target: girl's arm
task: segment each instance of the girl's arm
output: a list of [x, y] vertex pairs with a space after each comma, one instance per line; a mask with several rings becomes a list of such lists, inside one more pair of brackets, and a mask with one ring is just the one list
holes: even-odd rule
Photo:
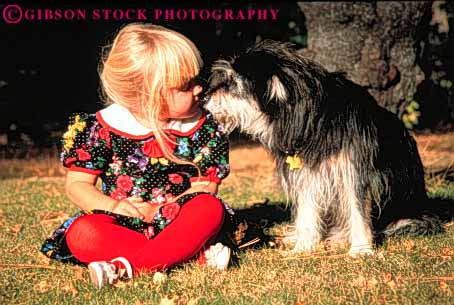
[[209, 192], [217, 194], [218, 190], [218, 184], [214, 182], [204, 181], [201, 181], [197, 182], [193, 182], [192, 181], [191, 186], [185, 193], [202, 192]]
[[143, 219], [149, 215], [144, 215], [146, 208], [149, 204], [145, 202], [139, 197], [130, 197], [126, 199], [118, 201], [104, 194], [99, 190], [95, 186], [98, 176], [84, 172], [72, 171], [67, 172], [65, 187], [66, 193], [72, 202], [82, 210], [96, 210], [94, 209], [109, 211], [119, 214]]

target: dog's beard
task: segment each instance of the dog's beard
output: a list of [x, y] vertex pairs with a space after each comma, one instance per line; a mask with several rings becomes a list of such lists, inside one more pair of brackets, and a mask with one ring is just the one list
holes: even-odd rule
[[248, 100], [233, 96], [220, 92], [215, 92], [208, 100], [208, 101], [204, 107], [211, 112], [216, 120], [224, 126], [225, 133], [230, 134], [234, 129], [239, 128], [241, 132], [251, 135], [254, 138], [259, 140], [267, 145], [270, 144], [271, 127], [267, 115], [261, 111], [256, 101], [249, 99]]
[[204, 106], [205, 109], [212, 113], [216, 121], [223, 125], [225, 134], [230, 134], [235, 128], [239, 126], [238, 119], [239, 114], [238, 114], [236, 109], [228, 106], [229, 104], [224, 95], [216, 93], [216, 94], [211, 95], [207, 102]]

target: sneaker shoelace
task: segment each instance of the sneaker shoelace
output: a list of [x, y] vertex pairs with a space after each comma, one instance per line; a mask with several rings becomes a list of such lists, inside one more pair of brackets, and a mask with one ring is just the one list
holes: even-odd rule
[[106, 265], [104, 270], [105, 270], [108, 281], [109, 284], [112, 285], [117, 282], [117, 281], [120, 277], [121, 270], [118, 267], [118, 269], [112, 264], [108, 264], [107, 267]]

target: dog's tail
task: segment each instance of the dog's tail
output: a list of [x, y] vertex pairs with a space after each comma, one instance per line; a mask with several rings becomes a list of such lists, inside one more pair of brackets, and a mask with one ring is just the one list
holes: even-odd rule
[[395, 221], [390, 224], [380, 232], [378, 234], [378, 239], [399, 236], [407, 236], [411, 237], [432, 235], [442, 233], [445, 231], [444, 224], [454, 221], [454, 200], [445, 198], [440, 198], [437, 197], [433, 198], [428, 198], [424, 201], [423, 206], [420, 210], [411, 217], [409, 217]]
[[405, 219], [401, 219], [390, 224], [384, 230], [380, 232], [383, 238], [395, 237], [402, 236], [408, 237], [425, 236], [437, 234], [444, 232], [443, 221], [436, 215], [423, 215], [417, 218]]

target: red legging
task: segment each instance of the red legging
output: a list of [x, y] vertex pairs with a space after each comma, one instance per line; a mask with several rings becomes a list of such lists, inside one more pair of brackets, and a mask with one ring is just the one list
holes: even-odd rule
[[135, 272], [140, 271], [158, 271], [186, 261], [196, 255], [207, 242], [218, 233], [223, 223], [224, 215], [224, 209], [222, 204], [216, 197], [206, 194], [202, 194], [195, 197], [183, 205], [177, 217], [161, 232], [153, 239], [148, 239], [142, 234], [116, 224], [114, 217], [102, 214], [93, 214], [81, 216], [68, 229], [66, 239], [69, 248], [74, 256], [82, 262], [87, 263], [94, 261], [105, 260], [109, 261], [117, 257], [125, 257], [131, 264]]

